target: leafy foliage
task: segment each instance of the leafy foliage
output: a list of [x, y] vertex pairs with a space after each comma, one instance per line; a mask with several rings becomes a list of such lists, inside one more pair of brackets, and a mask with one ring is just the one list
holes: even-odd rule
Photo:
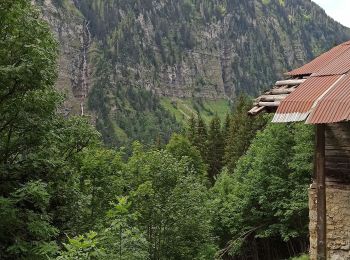
[[169, 141], [169, 142], [166, 146], [166, 150], [172, 154], [177, 160], [186, 160], [190, 167], [191, 165], [193, 170], [193, 171], [197, 174], [199, 178], [204, 177], [206, 174], [206, 168], [203, 160], [200, 154], [200, 153], [196, 147], [192, 146], [190, 142], [185, 136], [177, 134], [174, 134]]
[[[100, 74], [103, 88], [94, 90], [99, 112], [106, 120], [97, 121], [99, 128], [106, 132], [104, 138], [108, 141], [108, 131], [120, 130], [117, 142], [124, 140], [121, 133], [129, 131], [127, 136], [145, 131], [143, 142], [147, 144], [155, 137], [164, 133], [163, 140], [171, 139], [165, 146], [149, 147], [135, 141], [130, 155], [124, 149], [108, 148], [101, 144], [101, 136], [89, 122], [89, 118], [79, 117], [64, 118], [58, 113], [62, 98], [53, 88], [56, 72], [57, 45], [45, 23], [38, 18], [38, 13], [27, 0], [3, 0], [0, 6], [0, 53], [0, 259], [11, 259], [211, 259], [218, 257], [266, 256], [271, 259], [292, 257], [285, 248], [287, 244], [297, 253], [305, 252], [307, 247], [307, 187], [312, 167], [312, 129], [303, 125], [269, 125], [264, 129], [265, 119], [250, 119], [245, 116], [245, 110], [249, 105], [248, 99], [240, 98], [237, 107], [222, 126], [218, 117], [214, 117], [208, 126], [200, 115], [190, 119], [187, 136], [175, 134], [170, 138], [171, 132], [176, 128], [171, 117], [159, 108], [156, 96], [135, 87], [115, 91], [107, 72]], [[185, 21], [194, 21], [196, 2], [184, 1], [181, 6]], [[112, 118], [128, 125], [127, 116], [135, 119], [135, 127], [115, 128]], [[219, 20], [232, 7], [224, 4], [213, 10]], [[101, 90], [103, 98], [110, 91], [121, 92], [105, 102], [97, 99]], [[111, 116], [105, 104], [115, 105], [122, 113]], [[125, 26], [132, 24], [132, 14], [126, 13]], [[189, 48], [193, 43], [190, 36], [184, 44]], [[109, 70], [113, 67], [101, 64], [100, 70]], [[131, 46], [119, 46], [118, 53]], [[132, 37], [127, 34], [121, 36], [117, 31], [115, 37]], [[271, 250], [272, 244], [281, 246]], [[152, 133], [160, 125], [159, 132]], [[160, 113], [154, 118], [152, 112]], [[101, 29], [108, 30], [103, 23]], [[128, 99], [121, 99], [124, 93]]]
[[[212, 240], [210, 234], [211, 225], [207, 207], [204, 206], [207, 200], [206, 188], [200, 182], [196, 175], [195, 168], [191, 166], [192, 162], [186, 156], [178, 160], [166, 151], [151, 151], [142, 153], [138, 145], [134, 150], [133, 156], [129, 159], [127, 168], [130, 170], [130, 176], [134, 176], [137, 185], [132, 193], [135, 208], [143, 217], [140, 225], [148, 232], [147, 236], [150, 242], [149, 252], [152, 259], [164, 258], [167, 259], [196, 259], [200, 256], [202, 248], [209, 248], [213, 247]], [[200, 218], [202, 221], [195, 221]]]
[[[307, 186], [311, 178], [312, 147], [311, 130], [303, 125], [275, 125], [270, 125], [256, 136], [246, 155], [239, 160], [233, 176], [228, 173], [222, 174], [213, 189], [215, 198], [217, 223], [217, 230], [223, 237], [232, 237], [221, 254], [227, 253], [235, 255], [247, 251], [246, 254], [250, 254], [259, 248], [245, 247], [249, 242], [257, 247], [259, 240], [278, 238], [286, 242], [297, 238], [304, 243], [307, 236], [308, 211], [307, 198]], [[300, 165], [300, 169], [295, 169], [296, 163]]]
[[46, 23], [37, 18], [39, 14], [28, 1], [17, 0], [15, 1], [1, 1], [0, 6], [0, 20], [2, 25], [0, 47], [0, 97], [1, 101], [0, 110], [1, 117], [0, 124], [0, 185], [1, 211], [6, 221], [0, 225], [0, 258], [16, 258], [39, 259], [54, 255], [58, 248], [56, 240], [60, 233], [67, 228], [71, 228], [67, 210], [72, 209], [74, 200], [78, 197], [68, 186], [76, 181], [72, 159], [87, 146], [97, 140], [99, 136], [86, 120], [81, 118], [73, 118], [66, 120], [55, 113], [61, 99], [59, 94], [52, 88], [56, 78], [56, 68], [57, 46]]
[[136, 214], [129, 214], [130, 203], [128, 202], [126, 197], [120, 197], [117, 203], [112, 205], [113, 207], [109, 210], [104, 218], [108, 224], [103, 225], [98, 233], [93, 231], [91, 231], [84, 235], [80, 235], [74, 238], [69, 238], [68, 243], [64, 244], [65, 248], [57, 258], [58, 260], [73, 259], [119, 259], [123, 260], [132, 259], [148, 259], [148, 254], [147, 250], [148, 244], [144, 235], [138, 228], [129, 226], [131, 222], [136, 220]]

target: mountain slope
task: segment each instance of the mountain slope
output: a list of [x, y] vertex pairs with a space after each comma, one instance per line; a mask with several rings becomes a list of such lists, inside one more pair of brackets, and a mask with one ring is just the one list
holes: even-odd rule
[[211, 98], [218, 97], [232, 97], [239, 90], [254, 92], [279, 74], [310, 59], [336, 42], [348, 39], [350, 32], [327, 17], [323, 11], [309, 0], [277, 1], [265, 1], [172, 0], [155, 1], [151, 0], [136, 1], [124, 0], [113, 1], [87, 0], [78, 2], [79, 8], [90, 22], [91, 30], [118, 73], [123, 74], [123, 68], [133, 82], [154, 90], [161, 95], [184, 97], [198, 96]]
[[[75, 60], [78, 70], [66, 71], [65, 75], [71, 75], [71, 87], [76, 100], [81, 103], [80, 112], [87, 101], [91, 110], [96, 115], [98, 128], [104, 133], [106, 142], [118, 143], [126, 137], [133, 139], [142, 136], [142, 141], [149, 142], [161, 133], [166, 138], [173, 130], [178, 128], [174, 116], [170, 115], [159, 100], [160, 96], [194, 99], [233, 100], [239, 91], [254, 94], [269, 85], [286, 71], [302, 64], [334, 45], [350, 38], [350, 31], [327, 16], [321, 8], [309, 0], [141, 0], [46, 0], [42, 2], [44, 13], [57, 32], [73, 27], [71, 40], [58, 34], [62, 46], [70, 46], [72, 41], [77, 42], [78, 55], [65, 51], [63, 60], [67, 63]], [[53, 6], [57, 15], [50, 14], [48, 6]]]

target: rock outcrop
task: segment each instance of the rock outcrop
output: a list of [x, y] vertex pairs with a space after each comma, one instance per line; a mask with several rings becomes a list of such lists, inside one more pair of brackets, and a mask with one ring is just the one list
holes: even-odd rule
[[50, 0], [38, 1], [36, 3], [42, 11], [43, 17], [49, 24], [59, 43], [59, 49], [60, 53], [58, 62], [59, 66], [58, 75], [58, 79], [56, 85], [58, 89], [62, 90], [66, 97], [64, 107], [64, 114], [80, 114], [84, 113], [84, 108], [89, 88], [89, 65], [88, 54], [91, 41], [91, 37], [88, 26], [88, 23], [81, 13], [77, 10], [73, 1], [66, 1], [61, 3], [55, 0]]

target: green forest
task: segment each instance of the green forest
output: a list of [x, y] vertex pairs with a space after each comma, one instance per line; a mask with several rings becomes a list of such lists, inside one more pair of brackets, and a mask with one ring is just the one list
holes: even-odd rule
[[[65, 98], [54, 86], [57, 76], [58, 45], [47, 23], [40, 18], [39, 11], [27, 0], [1, 0], [0, 5], [0, 241], [0, 259], [114, 259], [118, 260], [199, 259], [292, 259], [308, 252], [308, 202], [307, 189], [311, 181], [313, 153], [313, 128], [302, 124], [271, 124], [269, 114], [250, 118], [246, 111], [253, 105], [250, 97], [240, 94], [227, 116], [215, 115], [204, 119], [200, 113], [191, 115], [183, 128], [165, 110], [151, 105], [161, 101], [147, 91], [131, 89], [124, 90], [135, 106], [141, 106], [146, 112], [136, 114], [132, 121], [123, 114], [118, 119], [118, 124], [135, 124], [124, 127], [136, 141], [107, 147], [108, 135], [97, 131], [90, 116], [66, 116], [60, 111]], [[143, 137], [132, 133], [139, 133], [147, 114], [147, 110], [157, 113], [167, 138], [160, 138], [151, 120]], [[93, 101], [90, 105], [103, 110], [103, 105]], [[92, 98], [99, 95], [93, 91]]]

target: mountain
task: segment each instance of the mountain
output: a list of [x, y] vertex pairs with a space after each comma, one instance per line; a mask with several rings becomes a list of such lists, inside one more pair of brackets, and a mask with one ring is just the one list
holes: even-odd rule
[[49, 22], [58, 38], [61, 47], [59, 79], [56, 85], [67, 93], [65, 108], [67, 114], [91, 114], [106, 143], [113, 145], [136, 139], [149, 143], [156, 139], [167, 139], [174, 130], [179, 130], [181, 122], [195, 111], [199, 111], [209, 117], [216, 112], [228, 111], [229, 105], [241, 91], [252, 95], [267, 87], [287, 70], [301, 65], [332, 46], [350, 38], [350, 30], [331, 19], [322, 9], [310, 0], [123, 0], [36, 0], [36, 4], [41, 8], [43, 15]]

